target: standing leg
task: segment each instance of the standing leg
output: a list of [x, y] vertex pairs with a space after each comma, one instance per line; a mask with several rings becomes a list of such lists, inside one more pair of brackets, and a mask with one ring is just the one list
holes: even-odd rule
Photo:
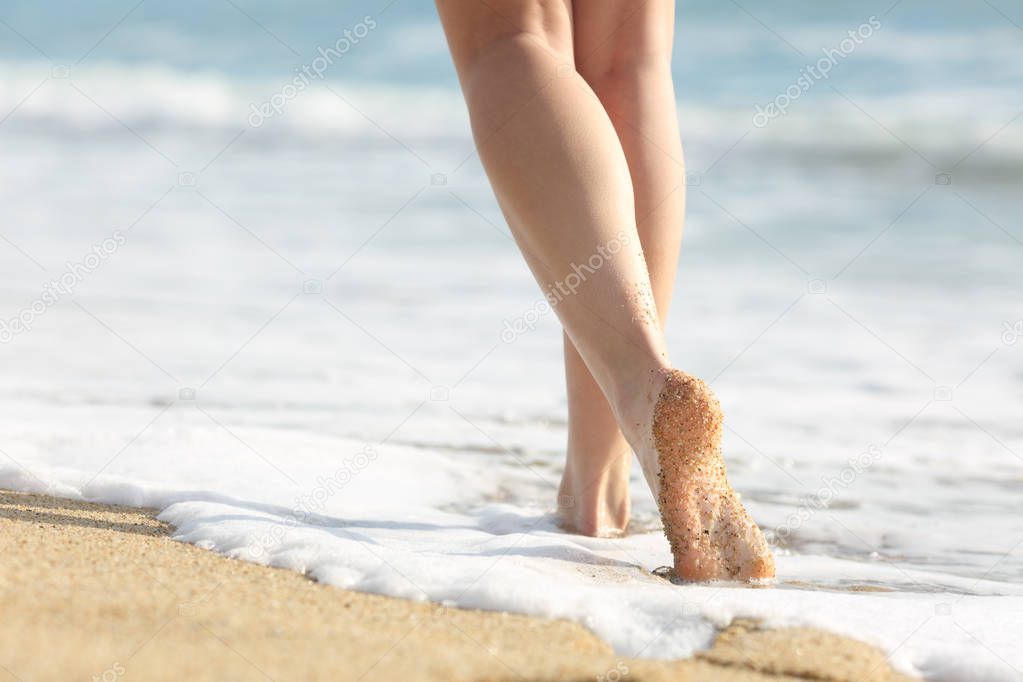
[[757, 577], [773, 574], [773, 564], [762, 535], [728, 485], [720, 452], [721, 419], [719, 405], [704, 383], [670, 367], [638, 234], [630, 170], [612, 121], [591, 88], [572, 66], [572, 14], [568, 1], [518, 0], [438, 0], [438, 7], [465, 96], [480, 157], [514, 236], [528, 264], [609, 405], [625, 437], [636, 452], [661, 511], [679, 575], [686, 578]]
[[[637, 228], [651, 282], [656, 307], [663, 328], [674, 288], [685, 210], [684, 166], [670, 66], [674, 28], [674, 0], [651, 0], [639, 3], [629, 0], [604, 0], [590, 3], [576, 2], [573, 7], [575, 60], [577, 70], [595, 92], [615, 127], [632, 178]], [[575, 347], [566, 335], [564, 345], [569, 414], [567, 458], [559, 495], [573, 501], [561, 510], [567, 524], [579, 533], [596, 535], [626, 528], [629, 515], [628, 478], [632, 454], [608, 404]]]

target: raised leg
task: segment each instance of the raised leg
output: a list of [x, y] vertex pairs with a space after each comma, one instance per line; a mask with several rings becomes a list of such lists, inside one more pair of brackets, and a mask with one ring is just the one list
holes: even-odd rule
[[[590, 86], [575, 70], [572, 43], [572, 18], [569, 3], [510, 0], [443, 0], [437, 2], [468, 106], [479, 154], [512, 232], [536, 278], [603, 393], [611, 398], [612, 411], [627, 404], [627, 398], [646, 388], [658, 371], [668, 366], [646, 266], [638, 237], [630, 172], [613, 124]], [[619, 420], [630, 416], [615, 412]]]

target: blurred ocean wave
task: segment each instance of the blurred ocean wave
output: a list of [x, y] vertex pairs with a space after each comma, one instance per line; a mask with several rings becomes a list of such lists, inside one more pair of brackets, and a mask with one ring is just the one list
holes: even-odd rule
[[[267, 145], [286, 143], [346, 144], [393, 144], [380, 136], [381, 130], [412, 144], [465, 146], [469, 144], [468, 121], [459, 91], [445, 87], [333, 82], [312, 84], [287, 99], [279, 94], [288, 81], [234, 77], [215, 72], [193, 73], [160, 66], [141, 66], [112, 63], [75, 68], [73, 79], [51, 73], [47, 63], [0, 63], [0, 111], [11, 111], [4, 126], [29, 135], [62, 136], [122, 134], [126, 128], [139, 134], [192, 135], [251, 132]], [[940, 168], [953, 166], [997, 132], [998, 143], [969, 158], [971, 173], [998, 182], [1014, 182], [1023, 176], [1023, 126], [1008, 126], [1017, 95], [1000, 89], [973, 86], [962, 90], [859, 96], [854, 100], [836, 91], [808, 106], [797, 107], [761, 126], [754, 125], [755, 108], [735, 104], [679, 101], [680, 115], [689, 148], [706, 149], [708, 155], [742, 137], [743, 153], [762, 157], [798, 172], [811, 162], [818, 170], [824, 166], [852, 167], [865, 171], [918, 164], [922, 155]], [[883, 124], [871, 117], [870, 112], [886, 112]], [[962, 108], [963, 101], [972, 103], [969, 112]]]

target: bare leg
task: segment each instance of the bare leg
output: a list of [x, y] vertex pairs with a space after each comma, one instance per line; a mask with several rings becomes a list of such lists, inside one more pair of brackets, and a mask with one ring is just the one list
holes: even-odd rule
[[[651, 0], [640, 4], [630, 0], [605, 0], [595, 3], [576, 2], [573, 7], [575, 60], [577, 70], [593, 89], [613, 123], [628, 164], [632, 180], [637, 228], [652, 286], [654, 299], [662, 327], [672, 298], [683, 226], [685, 205], [684, 168], [670, 65], [674, 25], [674, 0]], [[564, 343], [569, 415], [566, 467], [558, 495], [573, 501], [560, 509], [566, 525], [583, 534], [600, 535], [625, 529], [629, 516], [628, 480], [632, 453], [608, 404], [567, 334]]]
[[[574, 69], [571, 10], [567, 2], [439, 0], [438, 5], [467, 103], [479, 153], [503, 211], [525, 259], [609, 405], [617, 423], [639, 457], [646, 478], [658, 501], [680, 575], [691, 578], [762, 576], [774, 572], [762, 535], [729, 492], [714, 437], [720, 430], [703, 433], [719, 408], [705, 393], [678, 390], [687, 376], [670, 368], [656, 312], [648, 270], [640, 246], [630, 170], [613, 124], [590, 86]], [[701, 475], [703, 469], [715, 471], [713, 478]]]
[[637, 233], [630, 173], [614, 127], [589, 85], [575, 72], [571, 38], [571, 11], [566, 2], [523, 2], [519, 0], [489, 0], [482, 2], [443, 0], [438, 3], [469, 110], [479, 154], [509, 225], [542, 290], [550, 296], [554, 308], [604, 394], [610, 396], [612, 407], [622, 407], [667, 366], [663, 337], [654, 312], [650, 282]]

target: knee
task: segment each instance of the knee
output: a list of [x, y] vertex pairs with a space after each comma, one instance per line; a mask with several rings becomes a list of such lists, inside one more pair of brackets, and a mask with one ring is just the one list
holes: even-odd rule
[[463, 88], [467, 94], [474, 92], [479, 88], [512, 87], [514, 84], [553, 77], [562, 63], [571, 63], [571, 59], [559, 58], [557, 52], [550, 49], [547, 40], [543, 35], [524, 31], [513, 30], [499, 35], [488, 36], [486, 41], [481, 41], [460, 65], [459, 71]]
[[456, 65], [470, 71], [495, 58], [541, 58], [561, 64], [573, 64], [573, 53], [571, 18], [562, 2], [554, 0], [537, 0], [527, 3], [516, 0], [496, 0], [487, 3], [458, 5], [452, 0], [452, 7], [445, 5], [442, 18], [446, 17], [445, 26]]
[[624, 91], [632, 92], [650, 82], [664, 79], [671, 80], [671, 45], [653, 41], [617, 42], [601, 53], [583, 57], [577, 64], [577, 69], [582, 77], [597, 91], [607, 92]]

